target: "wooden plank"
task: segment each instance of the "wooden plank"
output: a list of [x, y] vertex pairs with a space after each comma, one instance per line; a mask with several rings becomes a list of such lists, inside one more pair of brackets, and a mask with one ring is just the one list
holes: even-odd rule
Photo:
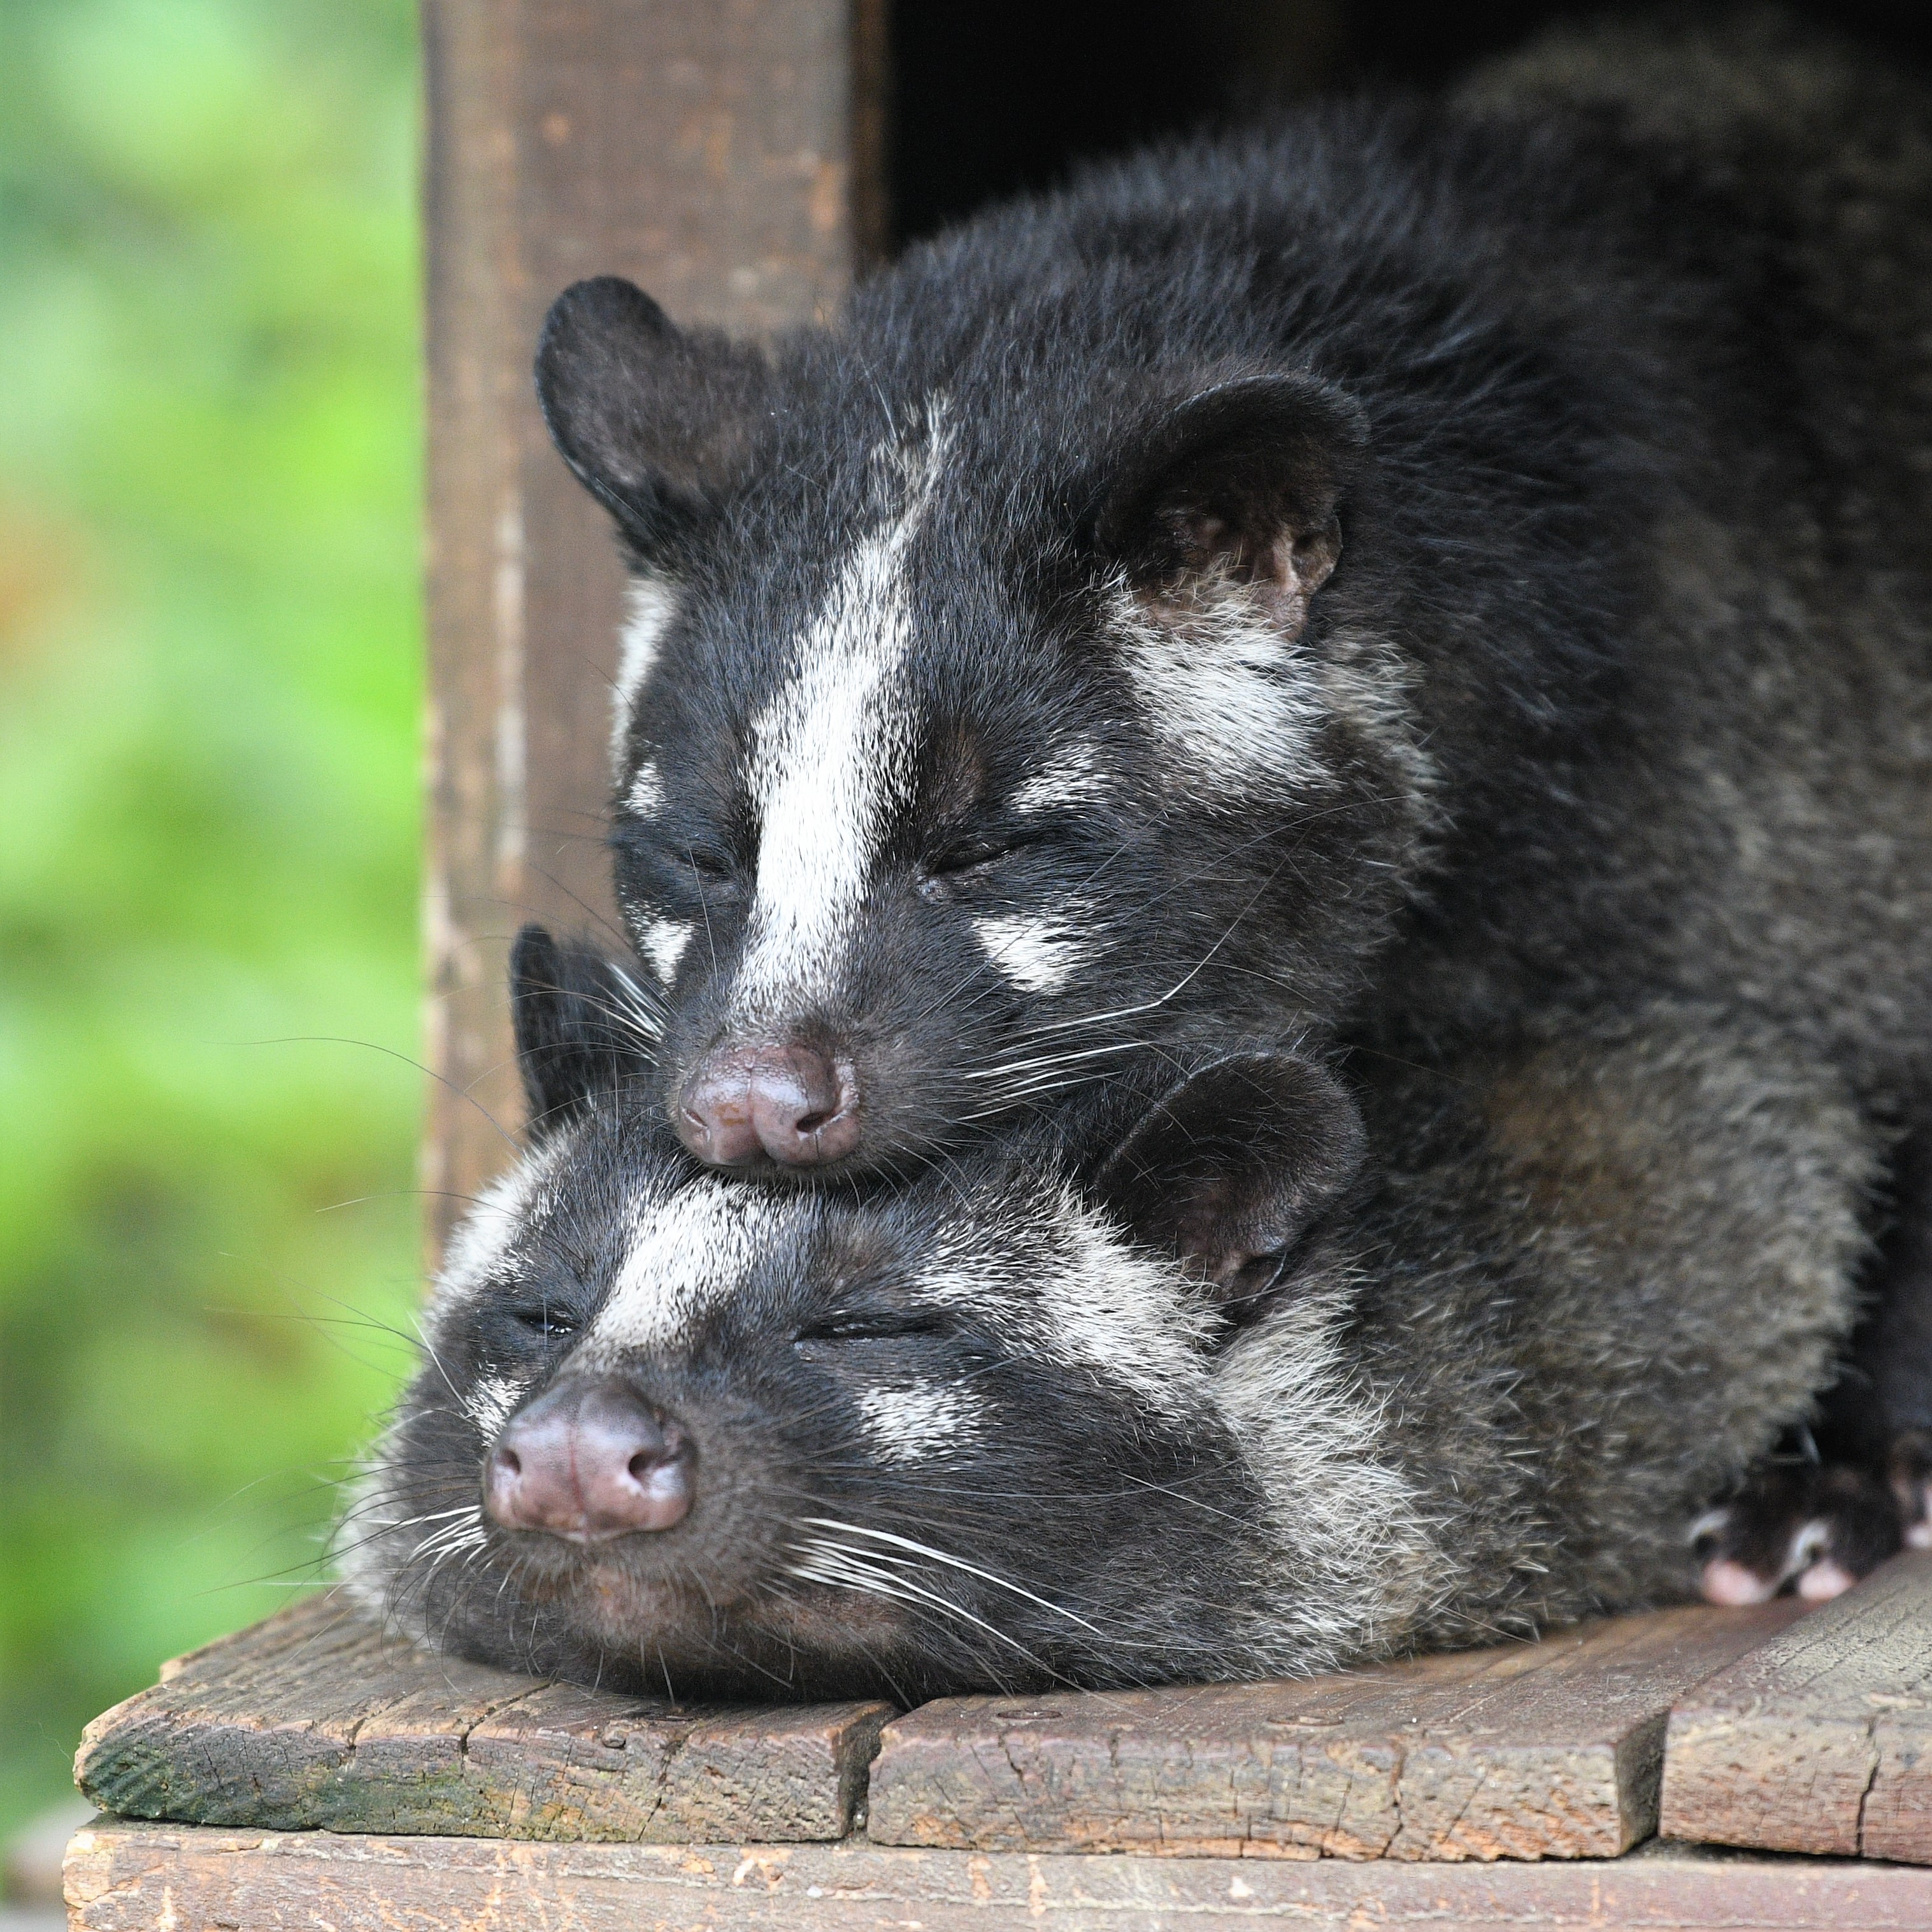
[[1665, 1716], [1676, 1696], [1786, 1624], [1802, 1607], [1788, 1601], [1741, 1612], [1691, 1606], [1582, 1627], [1535, 1643], [1436, 1656], [1382, 1670], [1309, 1680], [1036, 1698], [973, 1696], [932, 1702], [887, 1726], [872, 1775], [868, 1834], [880, 1843], [1012, 1852], [1144, 1850], [1190, 1856], [1451, 1860], [1615, 1856], [1654, 1829]]
[[103, 1808], [128, 1816], [218, 1825], [617, 1842], [747, 1836], [773, 1840], [834, 1839], [849, 1831], [887, 1705], [864, 1702], [804, 1706], [699, 1708], [548, 1684], [425, 1652], [382, 1634], [341, 1604], [315, 1598], [179, 1661], [159, 1685], [116, 1706], [87, 1727], [76, 1762], [76, 1782]]
[[530, 392], [530, 362], [543, 311], [563, 285], [586, 273], [618, 272], [650, 289], [676, 319], [760, 334], [826, 314], [883, 236], [884, 0], [599, 0], [598, 5], [527, 5], [524, 0], [424, 0], [427, 162], [430, 830], [425, 920], [431, 982], [428, 1058], [436, 1074], [423, 1170], [436, 1247], [463, 1202], [502, 1165], [521, 1102], [510, 1054], [504, 964], [507, 939], [526, 915], [579, 927], [610, 916], [604, 835], [609, 713], [621, 578], [606, 520], [550, 449]]
[[1921, 1932], [1932, 1920], [1932, 1871], [1914, 1868], [1648, 1848], [1612, 1863], [1434, 1865], [1166, 1859], [1142, 1856], [982, 1854], [877, 1848], [856, 1840], [837, 1846], [515, 1845], [472, 1840], [266, 1834], [101, 1821], [74, 1838], [65, 1870], [73, 1932], [198, 1932], [215, 1926], [242, 1932], [486, 1932], [539, 1925], [547, 1932], [664, 1932], [698, 1927], [797, 1932], [872, 1932], [883, 1927], [956, 1932], [1035, 1922], [1065, 1932], [1142, 1932], [1220, 1923], [1336, 1928], [1426, 1927], [1432, 1932]]
[[1852, 1591], [1680, 1700], [1669, 1722], [1660, 1828], [1673, 1838], [1739, 1846], [1932, 1862], [1932, 1552], [1902, 1554]]

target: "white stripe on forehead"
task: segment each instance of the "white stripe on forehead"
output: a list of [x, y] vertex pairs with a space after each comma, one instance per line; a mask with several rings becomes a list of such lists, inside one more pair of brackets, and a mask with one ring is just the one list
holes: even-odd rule
[[942, 398], [928, 402], [923, 445], [878, 453], [897, 473], [904, 500], [896, 516], [856, 544], [799, 648], [797, 672], [753, 723], [751, 775], [760, 831], [756, 884], [748, 940], [734, 988], [740, 1013], [764, 1013], [821, 988], [837, 974], [844, 942], [866, 893], [886, 813], [904, 790], [914, 745], [897, 676], [911, 641], [912, 616], [904, 572], [905, 556], [932, 493], [948, 444]]
[[1074, 743], [1030, 776], [1014, 790], [1009, 802], [1014, 810], [1029, 815], [1048, 814], [1103, 796], [1109, 784], [1099, 746], [1089, 740]]
[[644, 1192], [633, 1203], [629, 1244], [608, 1294], [574, 1357], [585, 1368], [608, 1366], [627, 1352], [675, 1348], [688, 1338], [704, 1315], [730, 1299], [787, 1225], [801, 1225], [812, 1210], [807, 1202], [708, 1177]]

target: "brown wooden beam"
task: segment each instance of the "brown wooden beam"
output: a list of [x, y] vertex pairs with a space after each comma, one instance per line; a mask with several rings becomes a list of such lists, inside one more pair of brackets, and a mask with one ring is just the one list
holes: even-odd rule
[[944, 1699], [898, 1718], [881, 1702], [705, 1710], [520, 1678], [415, 1648], [382, 1633], [339, 1595], [316, 1598], [202, 1650], [87, 1728], [76, 1770], [82, 1789], [106, 1810], [195, 1824], [550, 1839], [838, 1838], [868, 1808], [868, 1835], [879, 1843], [985, 1852], [1154, 1851], [1204, 1856], [1435, 1859], [1612, 1857], [1654, 1828], [1665, 1718], [1674, 1698], [1782, 1631], [1804, 1606], [1791, 1600], [1737, 1612], [1696, 1605], [1558, 1632], [1546, 1639], [1311, 1679], [1134, 1691]]
[[892, 1927], [955, 1932], [1041, 1924], [1056, 1932], [1139, 1932], [1201, 1926], [1422, 1928], [1431, 1932], [1911, 1932], [1932, 1924], [1932, 1870], [1651, 1848], [1611, 1862], [1441, 1865], [924, 1851], [848, 1845], [534, 1846], [470, 1839], [270, 1834], [102, 1821], [78, 1833], [68, 1852], [65, 1876], [74, 1932], [491, 1932], [529, 1926], [552, 1932], [873, 1932]]
[[1671, 1714], [1668, 1733], [1660, 1829], [1672, 1837], [1764, 1849], [1856, 1856], [1932, 1864], [1932, 1551], [1899, 1556], [1846, 1594], [1684, 1696]]
[[776, 1841], [838, 1839], [851, 1828], [881, 1724], [892, 1708], [881, 1702], [704, 1708], [534, 1680], [432, 1653], [382, 1634], [338, 1598], [316, 1598], [176, 1662], [158, 1685], [116, 1706], [87, 1727], [76, 1763], [76, 1782], [104, 1809], [138, 1817], [282, 1829], [654, 1843], [742, 1836]]
[[884, 0], [424, 0], [429, 463], [430, 827], [425, 920], [430, 984], [428, 1060], [434, 1074], [422, 1174], [436, 1245], [464, 1199], [504, 1163], [521, 1108], [509, 1044], [504, 979], [507, 939], [528, 916], [584, 928], [611, 916], [603, 836], [620, 574], [604, 520], [548, 448], [528, 375], [535, 335], [548, 302], [572, 279], [609, 271], [637, 280], [676, 318], [757, 334], [827, 314], [883, 232]]
[[1613, 1857], [1654, 1831], [1666, 1717], [1675, 1697], [1780, 1631], [1804, 1606], [1789, 1600], [1742, 1612], [1694, 1606], [1582, 1626], [1543, 1640], [1310, 1679], [1096, 1694], [954, 1698], [929, 1703], [888, 1725], [871, 1777], [868, 1833], [881, 1843], [1005, 1852], [1157, 1851], [1168, 1855], [1426, 1860]]

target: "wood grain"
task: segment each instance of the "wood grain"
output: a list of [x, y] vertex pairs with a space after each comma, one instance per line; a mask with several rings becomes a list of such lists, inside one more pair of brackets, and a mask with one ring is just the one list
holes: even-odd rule
[[424, 0], [427, 147], [430, 850], [425, 916], [432, 986], [428, 1060], [435, 1073], [424, 1164], [434, 1250], [465, 1199], [503, 1166], [522, 1103], [508, 1045], [506, 942], [526, 916], [581, 928], [611, 917], [605, 830], [610, 710], [622, 577], [607, 521], [550, 448], [532, 394], [530, 362], [548, 304], [572, 279], [609, 271], [638, 280], [681, 322], [709, 322], [757, 336], [826, 314], [883, 235], [884, 6], [880, 0], [607, 0], [592, 7], [502, 0]]
[[1217, 1924], [1347, 1928], [1426, 1927], [1430, 1932], [1921, 1932], [1932, 1920], [1932, 1872], [1921, 1868], [1648, 1848], [1612, 1863], [1426, 1866], [963, 1852], [873, 1848], [859, 1840], [837, 1846], [728, 1844], [674, 1846], [508, 1844], [472, 1840], [246, 1833], [101, 1821], [73, 1840], [66, 1873], [74, 1932], [201, 1932], [216, 1926], [241, 1932], [495, 1932], [533, 1926], [548, 1932], [668, 1932], [697, 1928], [804, 1932], [962, 1932], [1037, 1923], [1062, 1932], [1137, 1932]]
[[1932, 1862], [1932, 1552], [1911, 1552], [1894, 1559], [1858, 1587], [1679, 1700], [1670, 1719], [1660, 1828], [1672, 1837], [1730, 1845]]
[[1787, 1602], [1741, 1612], [1694, 1606], [1586, 1626], [1534, 1643], [1434, 1657], [1386, 1669], [1310, 1680], [1101, 1694], [957, 1698], [929, 1704], [887, 1726], [872, 1773], [868, 1833], [880, 1843], [1000, 1851], [1146, 1850], [1192, 1856], [1450, 1860], [1614, 1856], [1654, 1829], [1665, 1716], [1678, 1694], [1786, 1624], [1802, 1606]]
[[432, 1654], [388, 1637], [340, 1604], [315, 1599], [181, 1660], [159, 1685], [114, 1708], [87, 1728], [76, 1762], [76, 1782], [104, 1809], [136, 1817], [294, 1829], [458, 1834], [519, 1839], [669, 1842], [743, 1835], [774, 1840], [836, 1839], [849, 1830], [887, 1706], [874, 1702], [702, 1710], [544, 1683]]

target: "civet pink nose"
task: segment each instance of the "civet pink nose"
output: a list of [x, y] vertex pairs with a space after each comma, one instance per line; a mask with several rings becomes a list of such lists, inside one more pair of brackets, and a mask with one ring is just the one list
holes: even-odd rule
[[824, 1054], [794, 1041], [716, 1047], [702, 1058], [688, 1078], [675, 1109], [676, 1129], [685, 1144], [700, 1159], [718, 1167], [741, 1167], [764, 1158], [787, 1166], [807, 1167], [836, 1161], [853, 1152], [860, 1139], [856, 1084], [850, 1066], [836, 1066]]
[[506, 1425], [490, 1456], [484, 1475], [485, 1509], [494, 1522], [507, 1528], [542, 1532], [584, 1544], [672, 1528], [688, 1514], [694, 1498], [695, 1456], [690, 1441], [676, 1421], [649, 1406], [629, 1386], [614, 1378], [572, 1377], [554, 1387]]

